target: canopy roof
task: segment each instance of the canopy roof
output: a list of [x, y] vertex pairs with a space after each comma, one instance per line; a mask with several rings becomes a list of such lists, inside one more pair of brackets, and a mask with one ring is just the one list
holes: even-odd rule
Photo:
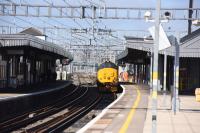
[[[197, 30], [193, 32], [189, 35], [185, 36], [184, 37], [180, 39], [179, 47], [180, 51], [180, 57], [194, 57], [199, 58], [200, 56], [200, 29]], [[126, 48], [129, 49], [134, 49], [149, 52], [153, 49], [153, 43], [154, 43], [153, 39], [149, 37], [149, 38], [128, 37], [127, 36], [125, 37], [126, 41]], [[174, 56], [175, 54], [175, 46], [177, 43], [176, 38], [173, 36], [169, 36], [171, 37], [168, 37], [172, 45], [172, 46], [164, 50], [159, 51], [160, 54], [164, 54], [165, 53], [168, 55]], [[128, 50], [125, 50], [125, 51], [121, 53], [117, 56], [117, 60], [119, 60], [126, 57], [128, 54]]]
[[71, 54], [67, 51], [65, 50], [61, 47], [57, 45], [40, 39], [31, 35], [23, 33], [19, 33], [21, 34], [0, 34], [0, 47], [17, 47], [28, 46], [36, 48], [42, 50], [54, 53], [59, 55], [63, 57], [63, 58], [67, 58], [71, 60], [73, 60], [73, 58]]

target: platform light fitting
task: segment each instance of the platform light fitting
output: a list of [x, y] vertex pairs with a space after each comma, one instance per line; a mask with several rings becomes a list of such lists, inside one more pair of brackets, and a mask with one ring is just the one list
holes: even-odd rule
[[200, 20], [194, 20], [193, 19], [192, 24], [196, 26], [200, 26]]
[[[152, 20], [152, 12], [150, 11], [146, 11], [144, 15], [144, 17], [146, 22], [151, 21], [149, 22], [154, 22], [154, 20]], [[164, 19], [160, 22], [168, 22], [168, 21], [172, 16], [171, 12], [167, 11], [166, 12], [165, 11], [163, 15], [162, 15]]]
[[164, 12], [163, 17], [168, 20], [172, 17], [172, 15], [169, 11], [165, 11], [167, 12]]
[[150, 18], [151, 20], [152, 15], [151, 11], [146, 11], [144, 15], [145, 20], [148, 21]]

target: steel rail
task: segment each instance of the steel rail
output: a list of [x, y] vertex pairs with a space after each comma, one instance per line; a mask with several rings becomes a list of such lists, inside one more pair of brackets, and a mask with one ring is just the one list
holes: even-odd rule
[[[58, 120], [59, 118], [63, 116], [65, 116], [66, 112], [65, 114], [57, 117], [49, 121], [46, 122], [36, 126], [29, 129], [25, 129], [24, 133], [25, 131], [25, 133], [28, 132], [37, 132], [43, 129], [47, 128], [55, 121], [59, 121]], [[88, 92], [88, 88], [81, 94], [83, 95], [81, 95], [69, 103], [70, 107], [69, 105], [68, 110], [74, 109], [72, 108], [75, 104], [76, 105], [80, 98], [84, 97], [87, 93]], [[54, 120], [53, 122], [52, 120], [53, 120]]]
[[[27, 132], [25, 133], [33, 132], [37, 133], [42, 132], [58, 132], [62, 130], [66, 127], [70, 126], [72, 123], [73, 122], [82, 116], [90, 110], [100, 101], [101, 97], [101, 95], [100, 95], [97, 97], [95, 95], [91, 95], [88, 90], [88, 92], [84, 94], [86, 100], [82, 100], [83, 97], [78, 99], [81, 101], [73, 105], [69, 111], [64, 114], [62, 114], [40, 125], [27, 130], [23, 133]], [[96, 98], [94, 98], [95, 96]], [[92, 96], [94, 97], [91, 97]]]
[[[33, 111], [29, 112], [11, 119], [7, 121], [0, 123], [0, 128], [1, 132], [6, 132], [11, 131], [15, 129], [28, 124], [37, 120], [45, 117], [52, 114], [54, 112], [58, 110], [59, 109], [57, 107], [55, 107], [59, 105], [57, 104], [63, 104], [63, 101], [67, 102], [64, 100], [69, 99], [69, 95], [70, 96], [72, 97], [75, 93], [76, 94], [79, 89], [79, 87], [76, 87], [73, 91], [61, 98], [56, 101], [53, 102], [43, 108]], [[30, 114], [33, 114], [33, 117], [29, 117]], [[56, 103], [57, 105], [55, 105]]]

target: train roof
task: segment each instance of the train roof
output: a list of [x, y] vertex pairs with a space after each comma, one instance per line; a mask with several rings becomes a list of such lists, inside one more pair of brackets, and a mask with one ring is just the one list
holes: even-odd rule
[[101, 64], [100, 65], [98, 68], [98, 70], [104, 68], [113, 68], [117, 69], [118, 68], [117, 65], [110, 61], [107, 61]]

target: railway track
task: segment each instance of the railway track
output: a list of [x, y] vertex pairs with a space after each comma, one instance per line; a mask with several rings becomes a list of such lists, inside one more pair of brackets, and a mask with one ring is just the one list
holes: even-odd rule
[[[84, 115], [89, 111], [100, 101], [101, 97], [97, 92], [96, 94], [92, 92], [93, 90], [87, 88], [87, 91], [82, 95], [73, 101], [71, 102], [74, 103], [70, 106], [69, 106], [67, 111], [63, 112], [58, 115], [53, 115], [51, 120], [44, 122], [41, 124], [39, 124], [28, 129], [25, 129], [24, 132], [37, 132], [58, 132], [63, 130], [67, 127], [68, 127], [74, 122]], [[93, 94], [95, 95], [90, 95]]]
[[[46, 106], [36, 110], [29, 112], [26, 113], [16, 117], [0, 123], [0, 131], [3, 132], [8, 132], [20, 127], [28, 124], [38, 120], [39, 119], [46, 117], [51, 114], [59, 110], [56, 110], [56, 106], [62, 105], [63, 104], [70, 100], [74, 97], [76, 97], [76, 93], [78, 92], [78, 87], [77, 87], [73, 89], [72, 90], [69, 94], [68, 94], [52, 103]], [[70, 96], [71, 98], [71, 99], [69, 98]]]
[[[0, 132], [9, 132], [13, 131], [20, 132], [48, 132], [52, 130], [61, 130], [61, 127], [65, 126], [69, 126], [72, 122], [78, 119], [78, 117], [82, 115], [88, 111], [99, 101], [101, 97], [96, 95], [98, 95], [97, 93], [94, 95], [90, 94], [95, 92], [90, 91], [95, 89], [91, 89], [84, 87], [79, 87], [81, 86], [74, 88], [73, 91], [61, 98], [55, 102], [47, 106], [37, 110], [30, 112], [24, 114], [4, 122], [0, 123]], [[37, 125], [33, 127], [30, 127], [26, 125], [29, 125], [29, 124], [33, 125]], [[36, 121], [40, 121], [39, 124], [33, 124], [34, 122], [39, 123]], [[91, 97], [91, 95], [96, 96], [97, 97]], [[48, 128], [44, 125], [48, 125], [49, 128]], [[49, 119], [48, 122], [45, 118]], [[84, 100], [85, 97], [87, 100]], [[67, 110], [68, 111], [63, 111], [63, 110]], [[88, 107], [86, 108], [83, 107]]]
[[85, 73], [75, 73], [73, 77], [75, 78], [73, 79], [79, 83], [81, 83], [81, 85], [82, 85], [89, 86], [87, 85], [94, 86], [96, 83], [96, 77], [93, 75]]

